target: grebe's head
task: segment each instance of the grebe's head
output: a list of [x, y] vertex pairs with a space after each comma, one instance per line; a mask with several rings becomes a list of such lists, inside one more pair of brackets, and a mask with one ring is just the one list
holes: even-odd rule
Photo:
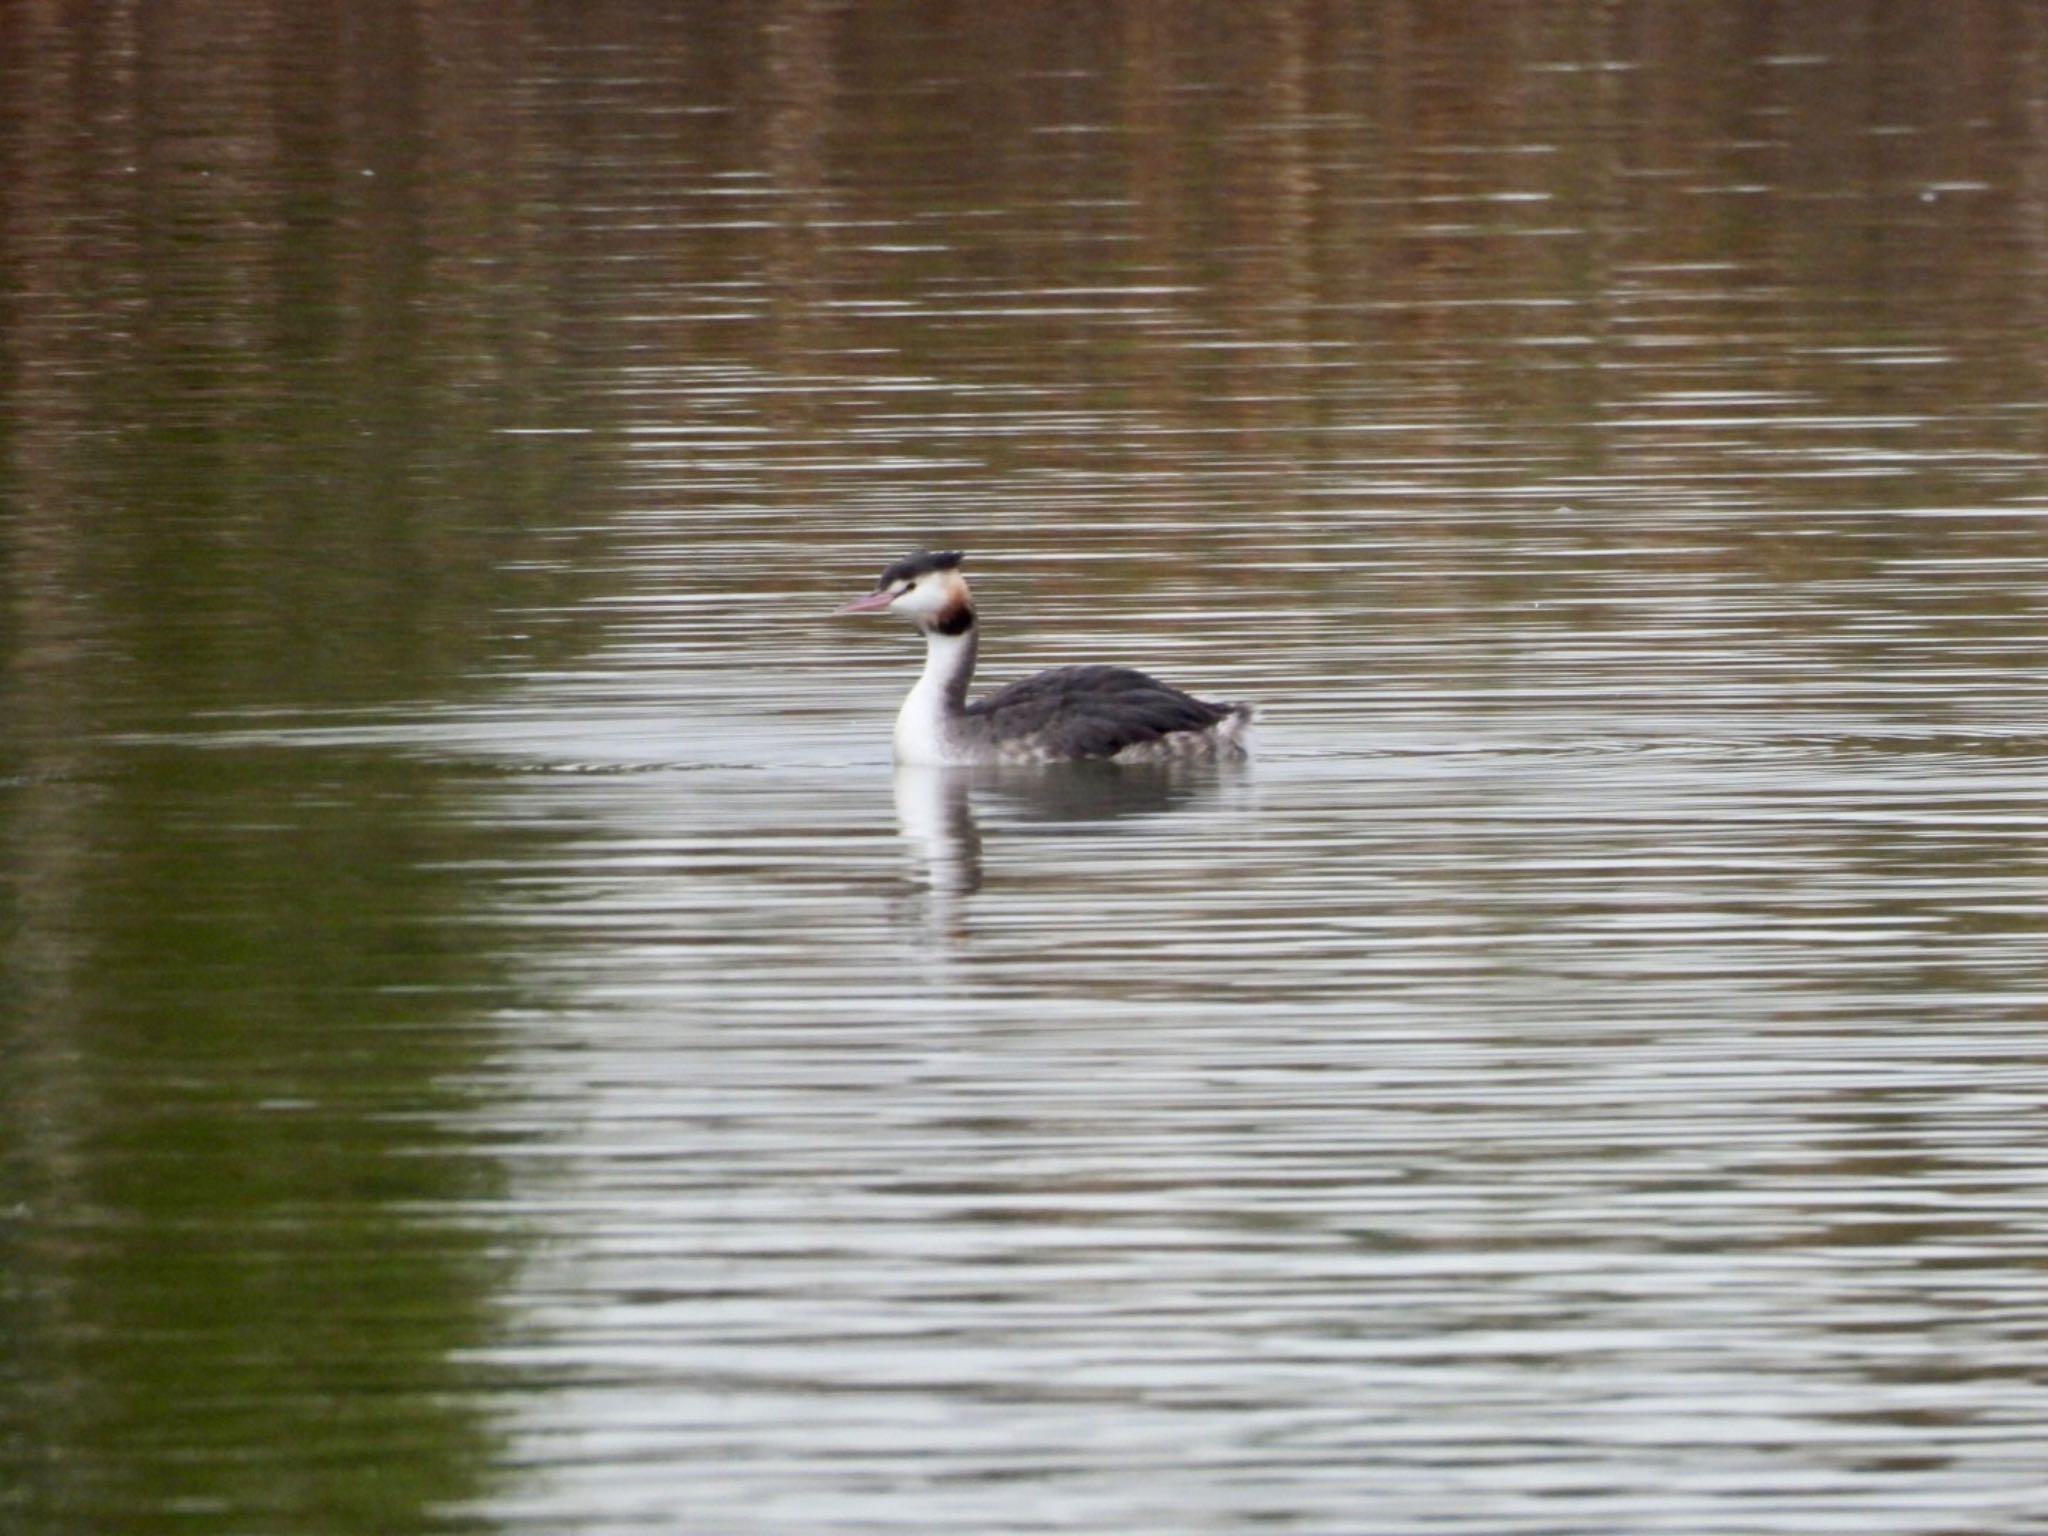
[[958, 568], [965, 556], [960, 552], [919, 552], [891, 564], [881, 575], [873, 592], [835, 611], [840, 615], [888, 610], [912, 617], [924, 630], [958, 635], [973, 624], [972, 596]]

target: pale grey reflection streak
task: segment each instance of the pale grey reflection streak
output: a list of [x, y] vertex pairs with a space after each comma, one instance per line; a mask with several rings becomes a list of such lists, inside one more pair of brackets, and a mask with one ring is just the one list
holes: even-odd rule
[[579, 831], [558, 869], [515, 872], [536, 905], [530, 966], [561, 1008], [525, 1022], [488, 1099], [524, 1109], [506, 1128], [528, 1209], [547, 1212], [551, 1240], [519, 1280], [506, 1356], [550, 1385], [513, 1427], [530, 1485], [491, 1510], [512, 1529], [658, 1527], [680, 1505], [719, 1530], [1176, 1529], [1283, 1508], [1301, 1528], [1340, 1531], [1369, 1497], [1385, 1530], [1724, 1529], [1915, 1532], [1930, 1501], [1967, 1528], [2020, 1528], [2048, 1400], [2011, 1370], [2036, 1335], [2042, 1161], [2021, 1106], [2042, 1091], [2034, 946], [2016, 907], [2039, 893], [2039, 861], [1999, 851], [2001, 837], [2038, 838], [2045, 803], [2027, 763], [1922, 748], [1789, 743], [1655, 748], [1616, 738], [1539, 751], [1474, 732], [1462, 747], [1331, 755], [1285, 729], [1250, 773], [1195, 780], [809, 767], [517, 779], [499, 815], [530, 822], [538, 803]]

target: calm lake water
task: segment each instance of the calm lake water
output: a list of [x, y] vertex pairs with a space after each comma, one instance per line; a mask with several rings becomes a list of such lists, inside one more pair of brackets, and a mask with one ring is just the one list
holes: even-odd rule
[[[1971, 1533], [2048, 1531], [2048, 23], [2033, 4], [1430, 3], [760, 4], [0, 5], [0, 1529], [13, 1533], [942, 1533]], [[1264, 710], [1253, 762], [1192, 772], [895, 773], [889, 721], [920, 660], [907, 626], [824, 617], [915, 546], [968, 549], [992, 682], [1074, 659], [1120, 660]]]

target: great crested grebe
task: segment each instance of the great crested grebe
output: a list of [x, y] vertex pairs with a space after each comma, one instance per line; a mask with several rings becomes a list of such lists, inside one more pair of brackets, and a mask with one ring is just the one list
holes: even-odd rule
[[962, 553], [920, 551], [885, 568], [873, 592], [837, 610], [838, 615], [891, 610], [910, 616], [927, 639], [927, 665], [899, 711], [894, 734], [895, 757], [900, 763], [938, 765], [1106, 760], [1144, 762], [1244, 756], [1241, 738], [1254, 713], [1247, 703], [1202, 701], [1132, 668], [1102, 665], [1060, 667], [1020, 680], [971, 703], [966, 700], [977, 650], [977, 622], [971, 592], [959, 571]]

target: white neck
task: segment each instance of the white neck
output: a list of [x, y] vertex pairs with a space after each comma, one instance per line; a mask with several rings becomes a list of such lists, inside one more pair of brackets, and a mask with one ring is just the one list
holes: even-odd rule
[[972, 624], [962, 634], [950, 635], [927, 629], [927, 660], [922, 674], [908, 695], [897, 718], [894, 738], [896, 759], [902, 763], [941, 764], [955, 760], [951, 727], [963, 712], [976, 658], [977, 630]]

